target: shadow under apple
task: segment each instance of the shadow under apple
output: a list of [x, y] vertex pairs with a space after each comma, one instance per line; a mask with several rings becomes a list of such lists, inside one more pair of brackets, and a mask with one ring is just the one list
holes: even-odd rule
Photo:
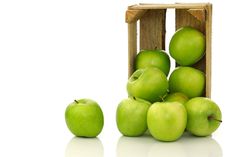
[[210, 136], [204, 137], [199, 137], [191, 135], [190, 134], [186, 132], [183, 136], [179, 142], [180, 143], [182, 144], [187, 155], [187, 157], [222, 157], [222, 149], [218, 142]]
[[144, 136], [138, 137], [131, 137], [121, 136], [118, 141], [116, 149], [117, 157], [147, 157], [149, 149], [152, 144], [156, 142], [151, 136], [145, 135]]
[[102, 142], [98, 139], [100, 138], [85, 138], [75, 137], [71, 139], [67, 145], [65, 152], [65, 157], [103, 157], [104, 155], [104, 150]]
[[155, 156], [164, 157], [222, 157], [222, 150], [220, 146], [211, 136], [205, 137], [196, 137], [192, 135], [187, 132], [185, 132], [181, 138], [176, 141], [172, 142], [163, 142], [156, 140], [150, 135], [146, 135], [139, 137], [129, 137], [121, 136], [118, 141], [116, 149], [117, 157], [132, 157], [130, 156], [139, 157], [157, 157]]

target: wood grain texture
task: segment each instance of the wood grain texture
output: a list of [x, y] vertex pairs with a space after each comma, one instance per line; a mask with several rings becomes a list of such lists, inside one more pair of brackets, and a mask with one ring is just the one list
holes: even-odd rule
[[141, 18], [147, 10], [127, 10], [126, 12], [126, 16], [125, 21], [128, 23], [135, 22]]
[[134, 62], [137, 51], [137, 22], [131, 22], [133, 23], [128, 23], [128, 78], [130, 77], [134, 70]]
[[144, 14], [140, 20], [140, 50], [148, 50], [161, 49], [165, 49], [165, 26], [166, 10], [164, 9], [158, 9], [156, 10], [149, 10]]
[[202, 22], [205, 22], [206, 19], [205, 16], [206, 18], [205, 9], [188, 9], [187, 11], [192, 15], [198, 20]]
[[141, 4], [132, 5], [127, 8], [130, 9], [167, 9], [171, 8], [180, 9], [199, 9], [206, 8], [207, 4], [208, 3], [183, 3], [167, 4], [159, 4], [151, 3], [153, 4], [149, 3], [139, 3]]
[[210, 98], [211, 96], [211, 63], [212, 65], [211, 61], [211, 57], [212, 53], [211, 55], [212, 49], [211, 51], [212, 43], [212, 5], [210, 4], [208, 4], [206, 8], [206, 33], [205, 31], [206, 35], [206, 91], [205, 95]]
[[197, 29], [203, 33], [205, 34], [205, 22], [200, 21], [194, 17], [191, 13], [188, 12], [188, 9], [176, 9], [176, 14], [175, 18], [177, 19], [175, 19], [176, 25], [176, 30], [184, 26], [189, 26], [193, 27]]

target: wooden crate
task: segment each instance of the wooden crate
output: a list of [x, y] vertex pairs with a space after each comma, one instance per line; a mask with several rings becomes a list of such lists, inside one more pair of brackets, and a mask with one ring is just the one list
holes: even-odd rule
[[[201, 31], [205, 35], [206, 39], [206, 52], [204, 57], [197, 63], [192, 67], [202, 70], [206, 75], [206, 84], [205, 89], [204, 96], [209, 97], [211, 96], [211, 41], [212, 19], [212, 4], [208, 3], [177, 3], [175, 4], [141, 4], [129, 6], [126, 12], [126, 23], [128, 23], [128, 77], [133, 73], [134, 69], [134, 60], [136, 55], [138, 51], [145, 49], [150, 50], [157, 49], [161, 49], [165, 50], [165, 37], [166, 29], [165, 25], [166, 17], [166, 13], [167, 9], [175, 9], [175, 30], [184, 26], [190, 26], [195, 28]], [[139, 33], [137, 33], [137, 23], [138, 19], [140, 24], [139, 29]], [[137, 36], [139, 40], [139, 46], [140, 50], [137, 50]]]

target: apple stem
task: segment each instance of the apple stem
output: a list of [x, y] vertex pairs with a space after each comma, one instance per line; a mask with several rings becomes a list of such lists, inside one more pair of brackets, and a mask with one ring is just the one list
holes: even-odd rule
[[214, 116], [210, 116], [209, 115], [208, 120], [214, 120], [219, 122], [222, 123], [222, 120], [216, 119]]
[[135, 99], [137, 98], [133, 97], [134, 100], [137, 100]]
[[77, 100], [74, 100], [74, 102], [79, 103]]
[[164, 97], [160, 97], [161, 101], [164, 102]]
[[135, 76], [134, 75], [133, 79], [136, 80], [139, 78]]

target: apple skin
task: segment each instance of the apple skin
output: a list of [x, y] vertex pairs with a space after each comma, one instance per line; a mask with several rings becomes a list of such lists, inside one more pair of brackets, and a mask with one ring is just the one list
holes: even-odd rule
[[201, 71], [197, 69], [190, 67], [177, 67], [171, 74], [169, 78], [169, 87], [170, 93], [180, 92], [183, 93], [189, 98], [197, 97], [202, 96], [203, 92], [204, 94], [205, 82], [205, 74]]
[[186, 127], [187, 121], [187, 112], [185, 108], [181, 103], [177, 102], [156, 102], [150, 107], [148, 112], [147, 115], [147, 122], [148, 128], [152, 136], [156, 139], [162, 141], [174, 141], [178, 139], [183, 134]]
[[154, 67], [158, 68], [164, 72], [166, 76], [168, 75], [170, 68], [170, 59], [167, 53], [162, 50], [144, 50], [140, 52], [139, 52], [136, 57], [135, 62], [135, 69], [143, 69], [149, 67]]
[[199, 31], [198, 30], [191, 27], [183, 27], [179, 29], [175, 32], [175, 33], [171, 39], [169, 47], [170, 55], [175, 59], [177, 63], [183, 66], [189, 66], [194, 64], [200, 60], [203, 56], [205, 53], [206, 43], [205, 36]]
[[189, 99], [188, 98], [185, 94], [177, 92], [178, 93], [171, 93], [167, 95], [164, 99], [165, 102], [178, 102], [184, 105]]
[[76, 136], [81, 137], [95, 137], [99, 135], [99, 134], [102, 130], [104, 122], [103, 113], [99, 105], [94, 101], [90, 99], [79, 99], [81, 100], [76, 100], [67, 106], [65, 113], [65, 118], [67, 126], [72, 133]]
[[162, 71], [157, 68], [153, 67], [148, 67], [150, 68], [140, 69], [136, 70], [129, 79], [127, 85], [127, 89], [129, 96], [137, 97], [143, 99], [144, 99], [153, 103], [153, 102], [160, 101], [165, 94], [167, 93], [168, 89], [168, 81], [166, 76]]
[[217, 104], [208, 98], [202, 97], [198, 97], [190, 99], [186, 104], [185, 102], [185, 104], [188, 115], [187, 126], [186, 128], [187, 130], [188, 131], [194, 135], [199, 136], [207, 136], [211, 134], [220, 126], [222, 115], [220, 109]]
[[123, 135], [128, 136], [140, 136], [144, 134], [147, 129], [147, 112], [151, 104], [151, 103], [142, 99], [130, 97], [130, 98], [125, 99], [120, 102], [117, 108], [116, 115], [116, 122], [118, 129]]

